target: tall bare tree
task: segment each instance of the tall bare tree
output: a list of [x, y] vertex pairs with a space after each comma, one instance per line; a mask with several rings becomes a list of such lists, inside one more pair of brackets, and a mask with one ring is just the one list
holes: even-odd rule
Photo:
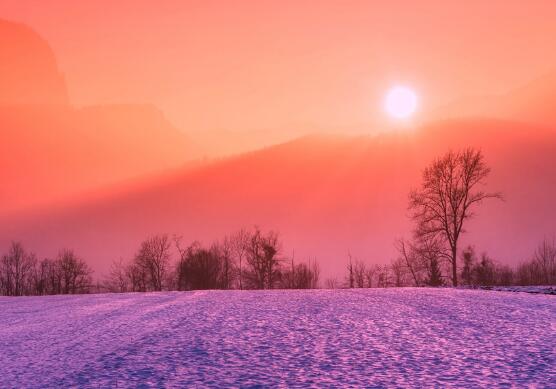
[[458, 245], [461, 234], [465, 232], [464, 227], [466, 221], [474, 215], [473, 209], [487, 198], [502, 198], [500, 193], [494, 193], [486, 192], [480, 188], [491, 171], [485, 164], [483, 154], [478, 150], [469, 148], [462, 151], [455, 152], [451, 151], [435, 161], [423, 171], [421, 187], [416, 190], [412, 190], [409, 196], [409, 207], [412, 219], [416, 222], [415, 236], [420, 239], [424, 239], [440, 237], [449, 248], [450, 254], [448, 258], [452, 268], [452, 284], [456, 287], [458, 283], [457, 268], [457, 261]]

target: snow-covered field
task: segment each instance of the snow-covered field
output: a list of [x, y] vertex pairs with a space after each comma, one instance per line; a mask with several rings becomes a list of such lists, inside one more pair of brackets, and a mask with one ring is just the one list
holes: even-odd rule
[[435, 289], [374, 289], [365, 290], [270, 291], [264, 292], [217, 291], [10, 298], [0, 298], [0, 387], [111, 387], [144, 386], [165, 387], [218, 386], [358, 386], [373, 387], [412, 386], [469, 387], [498, 385], [556, 387], [556, 296], [473, 290]]

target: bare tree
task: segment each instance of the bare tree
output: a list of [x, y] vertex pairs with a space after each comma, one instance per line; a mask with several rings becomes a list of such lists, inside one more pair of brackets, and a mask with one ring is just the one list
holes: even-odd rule
[[507, 265], [497, 265], [495, 269], [495, 281], [497, 285], [505, 286], [509, 286], [514, 284], [515, 280], [515, 274], [512, 268]]
[[234, 263], [237, 264], [237, 271], [238, 275], [237, 279], [239, 284], [239, 289], [242, 290], [243, 288], [243, 269], [244, 261], [247, 255], [248, 246], [250, 233], [245, 229], [241, 229], [235, 233], [230, 236], [225, 238], [225, 241], [230, 248]]
[[291, 267], [288, 269], [283, 269], [281, 273], [281, 279], [280, 286], [285, 289], [313, 289], [317, 288], [320, 274], [320, 270], [317, 262], [315, 261], [308, 263], [301, 263], [295, 264], [292, 256], [291, 263]]
[[42, 295], [59, 294], [67, 294], [88, 293], [92, 286], [92, 271], [86, 262], [78, 257], [73, 250], [63, 248], [55, 259], [50, 259], [46, 258], [39, 262], [34, 261], [32, 272], [32, 285], [30, 289], [30, 294]]
[[129, 265], [126, 264], [122, 258], [118, 260], [112, 262], [108, 276], [103, 285], [111, 292], [124, 293], [130, 291], [130, 281], [128, 267]]
[[449, 152], [442, 157], [436, 160], [424, 170], [421, 187], [417, 190], [410, 191], [409, 200], [409, 207], [412, 219], [416, 222], [415, 235], [419, 238], [440, 237], [450, 249], [449, 259], [452, 269], [452, 284], [456, 287], [458, 283], [457, 270], [457, 258], [459, 238], [465, 232], [464, 227], [466, 221], [474, 215], [473, 208], [486, 199], [493, 198], [501, 198], [501, 193], [489, 193], [477, 188], [483, 184], [490, 171], [484, 161], [484, 157], [480, 151], [469, 148], [459, 152]]
[[402, 258], [398, 258], [391, 261], [391, 269], [394, 283], [395, 287], [401, 287], [406, 285], [406, 281], [405, 279], [407, 274], [406, 269], [407, 271], [407, 266]]
[[36, 259], [34, 253], [27, 253], [20, 242], [12, 242], [8, 253], [2, 257], [0, 272], [0, 287], [5, 295], [12, 296], [21, 296], [27, 294], [30, 286]]
[[544, 239], [535, 250], [531, 259], [520, 264], [517, 269], [517, 272], [515, 276], [515, 281], [522, 285], [552, 285], [556, 284], [556, 244], [548, 239]]
[[355, 284], [354, 267], [352, 259], [351, 253], [348, 252], [348, 256], [349, 260], [347, 268], [348, 270], [348, 287], [350, 288], [354, 288]]
[[389, 266], [385, 265], [377, 265], [377, 286], [380, 287], [385, 288], [389, 286], [391, 281], [390, 278], [390, 270]]
[[46, 258], [41, 261], [39, 266], [40, 270], [38, 273], [40, 278], [38, 280], [36, 288], [40, 291], [39, 294], [62, 294], [62, 276], [59, 264], [57, 260], [56, 260]]
[[59, 268], [62, 289], [61, 294], [72, 294], [89, 292], [88, 291], [92, 283], [91, 276], [92, 272], [86, 262], [76, 256], [73, 250], [69, 249], [62, 249], [58, 255], [57, 260], [57, 264]]
[[546, 285], [555, 284], [556, 282], [556, 245], [553, 239], [552, 241], [544, 239], [539, 245], [535, 251], [533, 257], [533, 261], [538, 267], [540, 272], [540, 276], [538, 282]]
[[472, 246], [469, 246], [463, 250], [462, 255], [463, 267], [461, 275], [462, 282], [466, 285], [474, 285], [474, 274], [473, 274], [476, 262], [477, 262], [475, 251]]
[[296, 267], [294, 261], [294, 256], [292, 253], [292, 256], [290, 260], [290, 265], [289, 269], [283, 269], [280, 276], [280, 284], [281, 288], [286, 289], [297, 289], [295, 288], [296, 282]]
[[356, 260], [354, 265], [353, 268], [353, 276], [355, 284], [355, 287], [360, 288], [364, 288], [366, 279], [365, 277], [366, 275], [366, 266], [364, 262], [360, 260]]
[[441, 238], [437, 236], [423, 236], [417, 237], [411, 242], [401, 239], [396, 244], [399, 255], [398, 259], [392, 264], [392, 269], [394, 277], [401, 276], [404, 284], [406, 283], [405, 278], [406, 274], [410, 275], [413, 285], [418, 286], [424, 285], [433, 286], [439, 286], [443, 284], [441, 269], [441, 265], [443, 261], [450, 258], [449, 253]]
[[136, 292], [147, 292], [149, 285], [149, 280], [148, 269], [147, 269], [133, 261], [126, 268], [126, 275], [130, 283], [131, 291]]
[[47, 260], [42, 260], [44, 261], [37, 262], [34, 268], [33, 273], [33, 295], [43, 295], [47, 294], [47, 287], [48, 283], [47, 278], [48, 271]]
[[279, 270], [280, 263], [278, 257], [279, 245], [278, 236], [275, 232], [271, 232], [264, 236], [261, 242], [264, 255], [264, 264], [266, 283], [266, 287], [271, 290], [273, 287], [280, 269]]
[[320, 268], [319, 264], [315, 258], [309, 265], [311, 274], [312, 275], [311, 279], [311, 283], [310, 287], [311, 289], [315, 289], [319, 288], [320, 274]]
[[483, 286], [490, 286], [495, 285], [496, 280], [495, 273], [496, 268], [493, 260], [485, 253], [483, 253], [480, 260], [476, 266], [474, 271], [476, 275], [477, 283]]
[[329, 278], [325, 280], [324, 287], [327, 289], [336, 289], [338, 288], [340, 284], [336, 278]]
[[[213, 251], [214, 255], [218, 257], [221, 264], [220, 285], [221, 289], [231, 289], [233, 285], [236, 275], [241, 277], [241, 271], [236, 271], [236, 266], [234, 258], [234, 242], [228, 238], [226, 238], [220, 243], [218, 242], [214, 243], [211, 249]], [[240, 286], [241, 288], [241, 281]]]
[[163, 283], [166, 277], [170, 260], [170, 252], [171, 244], [168, 235], [164, 234], [151, 237], [142, 242], [139, 250], [135, 257], [134, 263], [148, 276], [148, 283], [151, 289], [155, 291], [161, 291], [163, 288]]
[[425, 281], [428, 286], [434, 286], [432, 287], [442, 286], [444, 283], [442, 279], [442, 275], [438, 258], [435, 255], [429, 258], [427, 270], [427, 277]]
[[411, 242], [409, 242], [403, 239], [401, 239], [396, 242], [395, 246], [398, 251], [400, 260], [401, 260], [411, 275], [415, 286], [420, 286], [421, 282], [421, 277], [419, 276], [420, 270], [422, 267], [416, 254], [416, 251]]
[[374, 284], [373, 285], [373, 280], [374, 280], [378, 270], [379, 266], [377, 265], [372, 265], [367, 267], [365, 274], [366, 286], [368, 288], [372, 288]]
[[278, 255], [280, 248], [280, 244], [278, 236], [275, 232], [271, 231], [264, 235], [257, 227], [254, 232], [250, 235], [247, 243], [246, 260], [248, 268], [245, 273], [246, 279], [249, 283], [250, 287], [256, 289], [272, 289], [279, 276], [280, 270], [280, 262]]
[[180, 258], [177, 265], [177, 285], [179, 290], [194, 290], [221, 289], [226, 287], [222, 281], [222, 277], [223, 262], [218, 251], [213, 247], [209, 249], [203, 247], [197, 242], [195, 242], [184, 250], [180, 250]]
[[444, 284], [442, 277], [441, 264], [444, 259], [450, 259], [449, 251], [443, 243], [442, 238], [437, 236], [423, 236], [413, 245], [413, 249], [425, 273], [424, 282], [426, 285], [436, 287]]

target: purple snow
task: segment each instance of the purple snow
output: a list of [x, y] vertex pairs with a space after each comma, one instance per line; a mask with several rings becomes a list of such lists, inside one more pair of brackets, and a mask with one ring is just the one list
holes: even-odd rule
[[525, 386], [556, 387], [556, 296], [474, 290], [393, 288], [384, 289], [288, 291], [212, 291], [6, 298], [0, 298], [0, 387], [118, 387], [155, 386], [176, 387], [321, 386], [428, 387]]

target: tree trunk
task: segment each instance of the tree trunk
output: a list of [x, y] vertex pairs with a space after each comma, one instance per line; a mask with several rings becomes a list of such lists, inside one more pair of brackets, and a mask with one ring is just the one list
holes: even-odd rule
[[242, 279], [242, 259], [240, 256], [239, 261], [239, 278], [240, 290], [243, 290]]
[[457, 278], [457, 262], [456, 264], [457, 258], [457, 247], [455, 244], [452, 248], [452, 278], [453, 286], [456, 287], [457, 287], [458, 283]]

